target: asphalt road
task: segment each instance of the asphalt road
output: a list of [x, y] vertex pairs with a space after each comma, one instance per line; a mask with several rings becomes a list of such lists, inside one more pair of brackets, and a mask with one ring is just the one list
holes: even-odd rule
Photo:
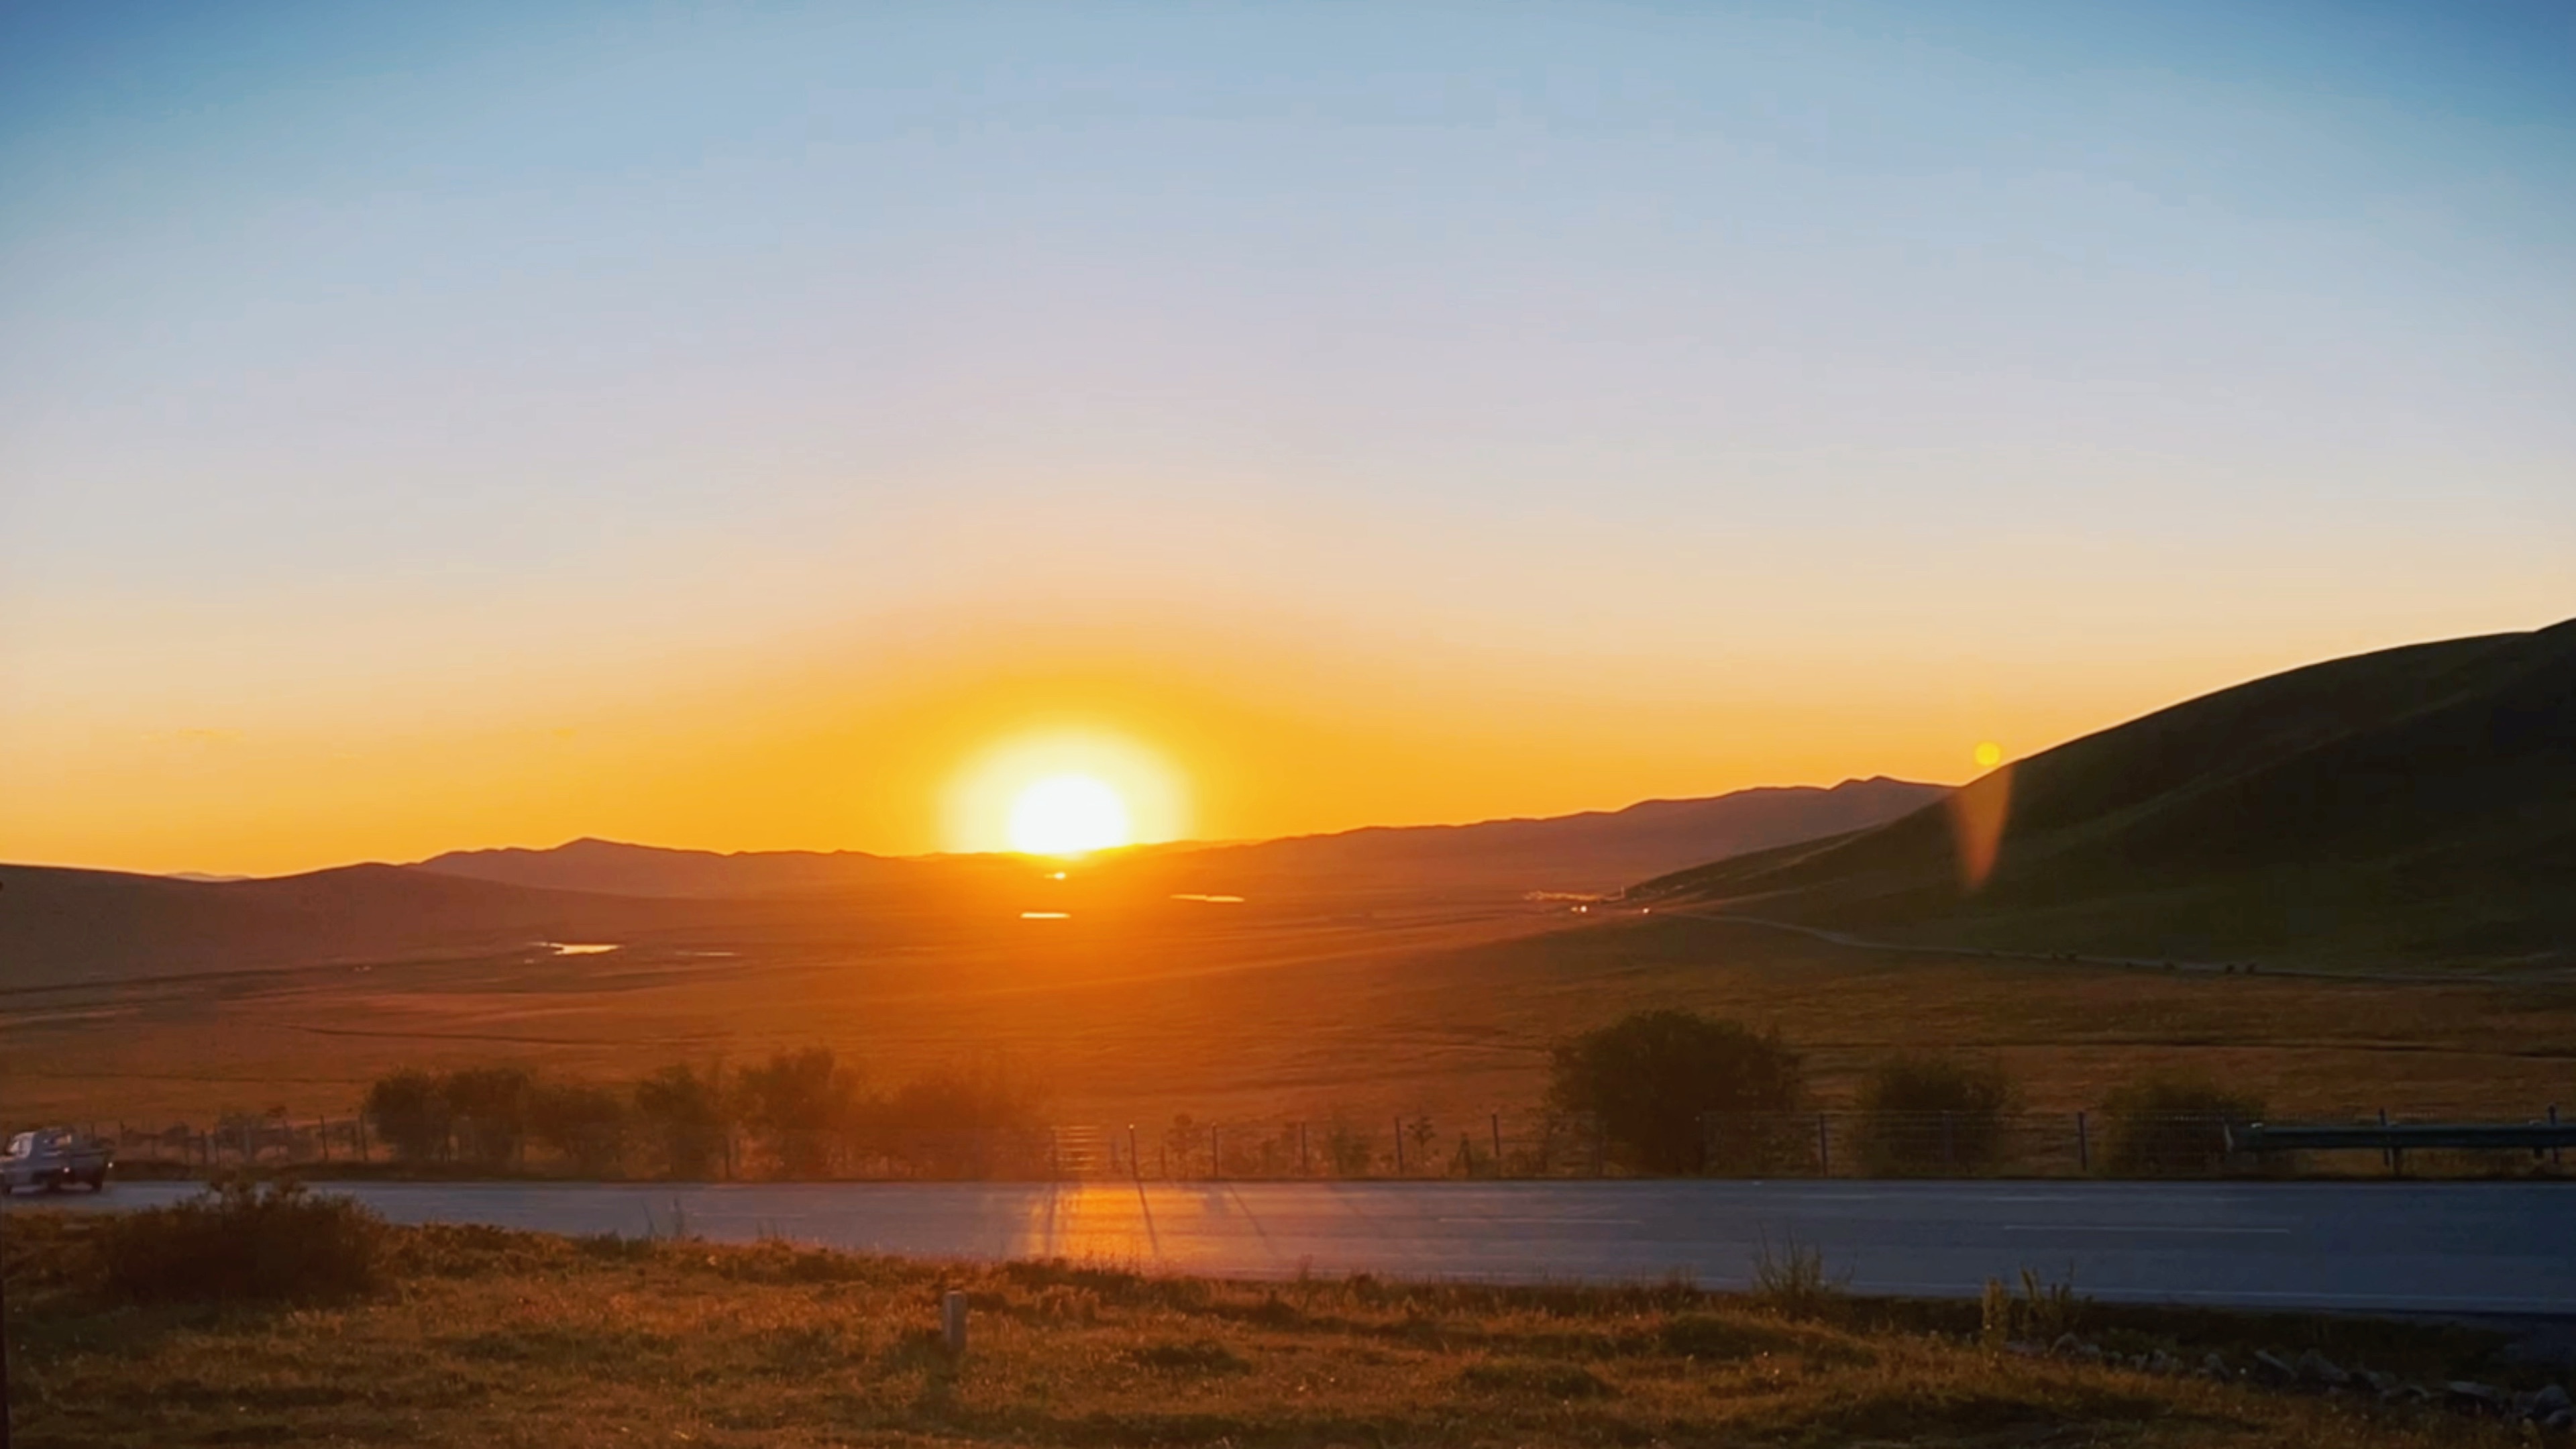
[[[1743, 1286], [1763, 1249], [1812, 1248], [1859, 1294], [1973, 1295], [1986, 1278], [2032, 1268], [2098, 1298], [2258, 1307], [2576, 1316], [2576, 1188], [2547, 1184], [2238, 1184], [1699, 1182], [1461, 1184], [762, 1184], [728, 1185], [331, 1184], [401, 1222], [468, 1222], [577, 1234], [684, 1231], [725, 1242], [775, 1235], [810, 1244], [911, 1255], [983, 1258], [1052, 1256], [1229, 1276], [1287, 1276], [1300, 1272], [1515, 1281], [1648, 1279], [1680, 1272], [1709, 1287]], [[82, 1210], [150, 1205], [186, 1195], [186, 1184], [112, 1184], [105, 1194], [9, 1200]]]

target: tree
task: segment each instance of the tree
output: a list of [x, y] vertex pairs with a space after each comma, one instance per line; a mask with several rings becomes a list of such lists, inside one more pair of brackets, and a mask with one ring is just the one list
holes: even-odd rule
[[941, 1071], [908, 1083], [867, 1114], [880, 1125], [876, 1134], [889, 1156], [906, 1161], [917, 1174], [939, 1177], [985, 1176], [1000, 1166], [1028, 1171], [1042, 1162], [1045, 1156], [1040, 1094], [1034, 1087], [1000, 1069], [979, 1072]]
[[445, 1157], [453, 1116], [436, 1077], [417, 1069], [406, 1069], [374, 1082], [367, 1095], [363, 1109], [378, 1138], [388, 1144], [398, 1159], [416, 1164]]
[[817, 1046], [793, 1053], [776, 1053], [766, 1065], [742, 1071], [739, 1086], [746, 1117], [768, 1137], [772, 1153], [788, 1176], [821, 1177], [830, 1166], [833, 1140], [850, 1125], [858, 1102], [858, 1073], [840, 1065], [831, 1049]]
[[1975, 1064], [1938, 1056], [1906, 1055], [1881, 1062], [1861, 1089], [1859, 1147], [1862, 1158], [1874, 1171], [1904, 1174], [1968, 1171], [1990, 1167], [2002, 1153], [2005, 1115], [2015, 1100], [2014, 1087], [1998, 1063]]
[[514, 1165], [520, 1156], [529, 1126], [529, 1108], [535, 1085], [532, 1073], [521, 1067], [489, 1067], [463, 1070], [448, 1074], [441, 1082], [440, 1091], [454, 1115], [457, 1138], [464, 1155], [479, 1166], [493, 1169]]
[[701, 1076], [684, 1064], [665, 1067], [637, 1084], [634, 1093], [636, 1113], [660, 1141], [667, 1173], [677, 1179], [707, 1178], [722, 1155], [729, 1125], [718, 1072]]
[[[1715, 1165], [1703, 1127], [1703, 1114], [1779, 1114], [1794, 1110], [1802, 1094], [1800, 1060], [1774, 1033], [1758, 1034], [1736, 1022], [1710, 1019], [1678, 1008], [1642, 1011], [1556, 1046], [1552, 1055], [1549, 1101], [1557, 1109], [1596, 1116], [1607, 1138], [1637, 1170], [1661, 1175], [1700, 1171]], [[1765, 1158], [1774, 1151], [1775, 1123], [1755, 1121], [1750, 1132], [1730, 1135], [1728, 1158]]]
[[628, 1106], [619, 1094], [589, 1083], [538, 1084], [529, 1101], [528, 1116], [534, 1135], [587, 1175], [602, 1176], [616, 1169], [622, 1159]]

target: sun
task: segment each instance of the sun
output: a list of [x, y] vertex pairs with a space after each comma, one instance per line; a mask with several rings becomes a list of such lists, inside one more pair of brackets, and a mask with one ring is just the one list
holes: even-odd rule
[[961, 761], [944, 788], [942, 810], [948, 849], [968, 853], [1008, 851], [1031, 855], [1066, 857], [1117, 847], [1185, 838], [1191, 827], [1187, 782], [1177, 763], [1163, 752], [1114, 727], [1056, 725], [1010, 734]]
[[1083, 774], [1058, 774], [1039, 779], [1024, 787], [1012, 802], [1007, 831], [1012, 847], [1025, 854], [1067, 856], [1132, 843], [1134, 834], [1129, 810], [1115, 789], [1096, 777]]

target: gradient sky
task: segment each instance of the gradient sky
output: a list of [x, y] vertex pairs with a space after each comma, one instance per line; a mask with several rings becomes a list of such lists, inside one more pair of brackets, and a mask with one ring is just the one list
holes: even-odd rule
[[713, 848], [931, 849], [985, 843], [950, 817], [972, 763], [1045, 744], [1150, 757], [1178, 784], [1164, 829], [1222, 837], [1565, 810], [1869, 773], [1962, 779], [1981, 739], [2017, 754], [2276, 667], [2402, 641], [2543, 625], [2576, 612], [2576, 18], [2566, 5], [1881, 5], [1788, 5], [12, 5], [0, 9], [0, 859], [257, 873], [591, 834]]

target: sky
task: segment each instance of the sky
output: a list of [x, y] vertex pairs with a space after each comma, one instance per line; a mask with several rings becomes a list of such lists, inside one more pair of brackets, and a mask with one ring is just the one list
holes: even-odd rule
[[1223, 838], [1556, 812], [1870, 774], [1966, 779], [1981, 743], [2014, 757], [2210, 689], [2317, 658], [2576, 616], [2576, 12], [2562, 5], [1398, 4], [0, 5], [0, 860], [258, 874], [594, 835], [680, 846], [918, 851], [993, 847], [1012, 780], [1072, 768], [1112, 779], [1149, 835]]

